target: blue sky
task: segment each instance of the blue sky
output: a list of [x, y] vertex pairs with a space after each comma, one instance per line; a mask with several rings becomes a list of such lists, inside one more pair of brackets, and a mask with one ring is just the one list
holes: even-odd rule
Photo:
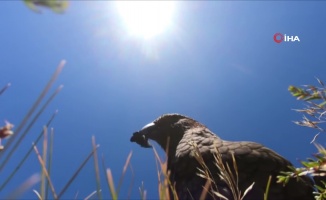
[[[225, 140], [247, 140], [261, 143], [275, 150], [297, 166], [299, 159], [304, 159], [316, 151], [314, 146], [309, 143], [316, 131], [296, 126], [292, 121], [301, 119], [301, 115], [290, 109], [303, 107], [302, 103], [295, 100], [287, 91], [288, 85], [318, 84], [314, 77], [325, 80], [326, 58], [325, 54], [326, 38], [324, 2], [296, 1], [287, 2], [273, 1], [239, 1], [235, 2], [219, 1], [198, 1], [176, 2], [171, 26], [163, 33], [149, 40], [130, 36], [124, 26], [113, 1], [71, 1], [68, 9], [65, 14], [56, 14], [44, 8], [42, 15], [29, 10], [21, 1], [1, 1], [0, 39], [1, 85], [11, 82], [13, 86], [1, 96], [0, 121], [7, 120], [15, 124], [19, 123], [39, 94], [62, 59], [67, 59], [67, 64], [52, 90], [63, 83], [64, 88], [43, 114], [0, 175], [1, 179], [11, 172], [54, 111], [60, 110], [51, 127], [55, 129], [53, 171], [52, 177], [56, 190], [60, 191], [76, 169], [91, 150], [91, 138], [93, 134], [100, 145], [99, 155], [104, 156], [107, 167], [111, 168], [116, 182], [119, 178], [125, 161], [129, 152], [133, 151], [131, 162], [134, 173], [134, 182], [131, 199], [140, 198], [138, 188], [143, 181], [149, 199], [157, 198], [157, 176], [153, 151], [129, 142], [131, 134], [164, 113], [180, 113], [191, 117], [201, 122]], [[77, 192], [79, 198], [84, 198], [96, 189], [93, 160], [91, 160], [62, 198], [73, 198]], [[0, 196], [2, 198], [33, 174], [40, 171], [40, 166], [34, 153]], [[299, 37], [301, 42], [283, 42], [279, 44], [274, 42], [273, 35], [278, 32]], [[132, 175], [129, 169], [126, 175], [120, 197], [125, 198]], [[102, 173], [103, 197], [110, 198], [109, 193]], [[23, 194], [25, 199], [36, 197], [31, 190]], [[325, 146], [324, 138], [322, 135], [318, 141]], [[39, 186], [35, 185], [33, 189], [39, 190]]]

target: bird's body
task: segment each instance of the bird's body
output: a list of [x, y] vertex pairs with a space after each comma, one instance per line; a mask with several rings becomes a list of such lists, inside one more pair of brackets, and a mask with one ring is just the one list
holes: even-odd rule
[[[203, 192], [203, 188], [206, 183], [207, 179], [198, 176], [199, 169], [204, 169], [198, 160], [198, 155], [202, 159], [209, 170], [213, 182], [205, 199], [221, 199], [211, 192], [216, 191], [228, 199], [235, 199], [230, 187], [220, 176], [221, 171], [216, 165], [216, 153], [220, 154], [225, 166], [229, 165], [233, 175], [236, 178], [235, 167], [237, 170], [238, 183], [237, 185], [242, 194], [254, 182], [252, 189], [245, 195], [244, 200], [262, 200], [265, 192], [269, 176], [271, 175], [272, 177], [268, 195], [268, 200], [313, 200], [312, 190], [312, 183], [308, 176], [299, 181], [292, 178], [286, 186], [276, 183], [276, 176], [282, 171], [286, 171], [292, 164], [281, 156], [260, 144], [252, 142], [238, 142], [224, 141], [214, 134], [206, 127], [200, 123], [188, 117], [177, 114], [168, 114], [162, 116], [146, 126], [132, 136], [131, 141], [136, 142], [143, 147], [151, 147], [148, 143], [148, 138], [155, 141], [167, 152], [168, 165], [167, 167], [170, 172], [170, 180], [175, 186], [175, 190], [179, 199], [199, 199]], [[233, 164], [233, 155], [236, 162], [236, 168]]]

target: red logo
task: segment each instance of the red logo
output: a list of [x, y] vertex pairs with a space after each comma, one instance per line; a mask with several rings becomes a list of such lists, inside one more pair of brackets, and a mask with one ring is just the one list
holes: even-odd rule
[[284, 38], [283, 34], [279, 33], [275, 33], [277, 34], [274, 34], [273, 38], [276, 43], [281, 43], [284, 39]]

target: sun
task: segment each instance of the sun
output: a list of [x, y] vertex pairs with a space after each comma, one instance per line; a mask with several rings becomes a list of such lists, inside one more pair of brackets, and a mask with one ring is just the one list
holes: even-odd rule
[[174, 8], [174, 1], [117, 1], [116, 3], [118, 11], [129, 34], [133, 36], [142, 37], [146, 39], [151, 38], [160, 34], [167, 30], [167, 28], [171, 25], [172, 21], [172, 16]]

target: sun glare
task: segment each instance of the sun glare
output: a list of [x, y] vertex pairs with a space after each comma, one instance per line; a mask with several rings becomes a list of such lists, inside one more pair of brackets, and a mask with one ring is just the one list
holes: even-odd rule
[[173, 7], [173, 1], [118, 1], [117, 4], [118, 11], [123, 20], [125, 26], [128, 31], [130, 35], [146, 38], [150, 38], [159, 34], [165, 31], [169, 26], [171, 24], [174, 5]]

